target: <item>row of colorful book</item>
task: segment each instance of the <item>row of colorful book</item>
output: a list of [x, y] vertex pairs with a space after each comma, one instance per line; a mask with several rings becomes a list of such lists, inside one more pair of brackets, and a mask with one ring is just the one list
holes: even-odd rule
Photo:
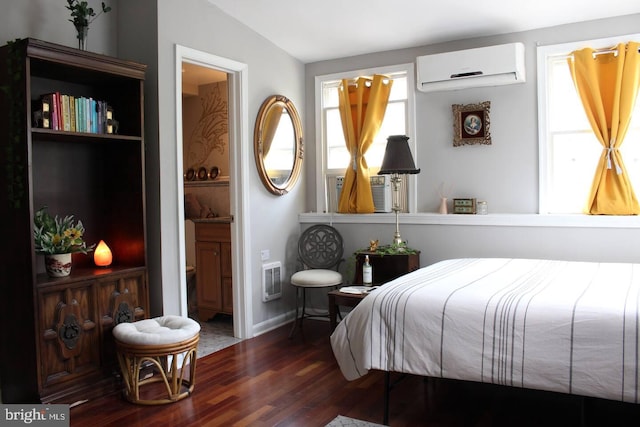
[[42, 111], [41, 127], [48, 129], [75, 132], [98, 133], [114, 133], [113, 118], [113, 109], [104, 101], [96, 100], [90, 97], [76, 97], [72, 95], [62, 94], [56, 92], [43, 95], [41, 99]]

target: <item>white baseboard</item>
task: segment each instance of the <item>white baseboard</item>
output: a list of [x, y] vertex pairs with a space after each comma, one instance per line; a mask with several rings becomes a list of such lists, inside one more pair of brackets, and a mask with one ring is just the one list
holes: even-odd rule
[[[253, 326], [253, 337], [258, 336], [282, 326], [293, 322], [295, 315], [295, 310], [291, 310], [291, 311], [257, 324]], [[308, 309], [307, 313], [315, 314], [315, 312], [320, 313], [320, 311], [312, 309]], [[314, 320], [329, 321], [329, 318], [318, 318]], [[345, 314], [344, 312], [340, 313], [344, 316]], [[326, 311], [321, 312], [326, 314]]]

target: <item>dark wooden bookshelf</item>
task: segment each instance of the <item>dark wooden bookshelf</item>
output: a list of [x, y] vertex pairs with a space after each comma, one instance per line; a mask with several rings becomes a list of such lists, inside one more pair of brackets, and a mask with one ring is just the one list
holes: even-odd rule
[[[112, 392], [120, 386], [111, 329], [119, 322], [147, 317], [149, 303], [146, 252], [146, 220], [144, 166], [144, 91], [145, 65], [29, 38], [15, 41], [0, 48], [0, 86], [5, 87], [0, 93], [0, 140], [2, 169], [0, 175], [0, 211], [5, 248], [0, 270], [2, 293], [0, 300], [0, 353], [2, 360], [0, 375], [3, 403], [74, 403]], [[67, 278], [51, 279], [45, 274], [43, 256], [35, 253], [33, 237], [34, 212], [44, 205], [52, 215], [72, 215], [85, 226], [85, 242], [90, 245], [104, 240], [112, 250], [114, 261], [108, 268], [95, 268], [92, 255], [74, 254], [72, 273]], [[75, 132], [39, 128], [33, 118], [33, 111], [38, 109], [43, 95], [55, 92], [108, 101], [120, 125], [118, 134]], [[61, 338], [61, 326], [70, 314], [80, 326], [77, 340], [72, 343]]]

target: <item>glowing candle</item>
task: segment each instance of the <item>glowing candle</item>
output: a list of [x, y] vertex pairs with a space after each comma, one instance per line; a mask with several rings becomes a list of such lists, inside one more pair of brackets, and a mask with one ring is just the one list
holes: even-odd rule
[[96, 266], [104, 267], [109, 266], [112, 262], [112, 255], [111, 251], [104, 241], [101, 240], [95, 250], [94, 255], [94, 262]]

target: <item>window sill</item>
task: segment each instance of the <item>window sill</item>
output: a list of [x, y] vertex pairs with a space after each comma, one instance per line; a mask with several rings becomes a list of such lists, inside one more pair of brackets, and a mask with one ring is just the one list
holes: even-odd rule
[[[566, 227], [589, 228], [617, 228], [640, 229], [640, 216], [610, 216], [571, 214], [562, 215], [558, 214], [550, 215], [534, 214], [496, 214], [480, 215], [421, 213], [411, 214], [401, 213], [398, 220], [402, 224], [429, 225], [482, 226], [507, 227]], [[395, 223], [395, 213], [357, 214], [318, 213], [311, 212], [299, 214], [299, 223], [375, 224], [384, 224]]]

